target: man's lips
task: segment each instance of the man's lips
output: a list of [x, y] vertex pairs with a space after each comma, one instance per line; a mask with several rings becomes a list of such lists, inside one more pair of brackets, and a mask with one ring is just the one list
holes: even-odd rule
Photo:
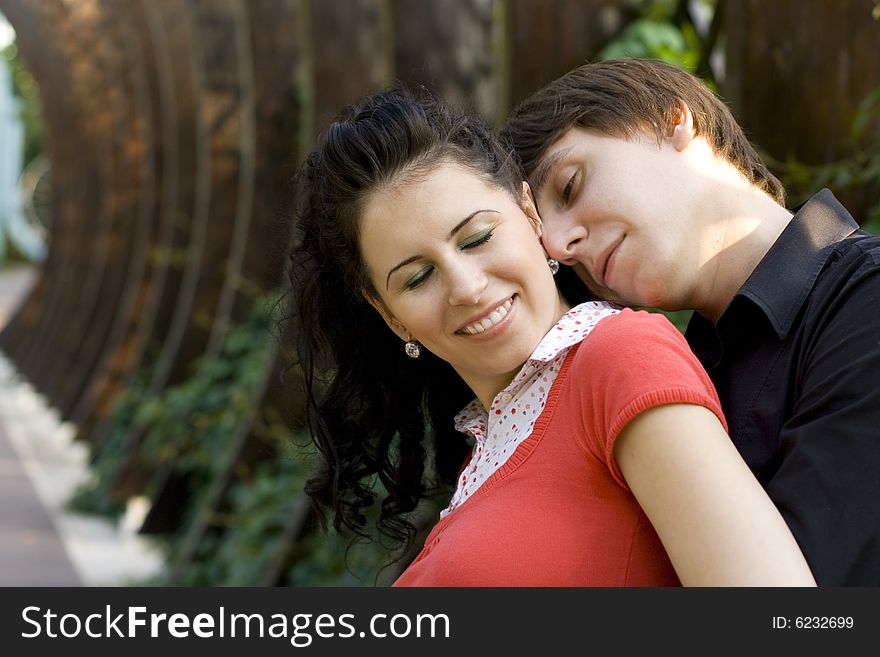
[[593, 276], [594, 280], [602, 287], [607, 288], [607, 279], [609, 272], [609, 268], [613, 269], [613, 264], [612, 259], [616, 252], [616, 250], [623, 240], [625, 236], [622, 236], [610, 244], [600, 255], [597, 261]]

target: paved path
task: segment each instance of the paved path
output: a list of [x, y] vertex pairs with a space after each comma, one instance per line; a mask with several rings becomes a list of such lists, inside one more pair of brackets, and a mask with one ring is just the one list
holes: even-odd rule
[[[142, 504], [132, 504], [129, 514], [117, 525], [104, 518], [71, 513], [64, 507], [73, 492], [89, 475], [87, 447], [73, 440], [75, 428], [59, 420], [58, 415], [30, 385], [19, 376], [7, 357], [0, 352], [0, 586], [116, 586], [144, 580], [162, 567], [159, 552], [137, 533], [138, 520], [146, 511]], [[0, 268], [0, 330], [4, 327], [36, 280], [37, 272], [32, 267]]]
[[65, 549], [59, 533], [21, 464], [1, 424], [0, 427], [0, 586], [78, 586], [82, 583]]

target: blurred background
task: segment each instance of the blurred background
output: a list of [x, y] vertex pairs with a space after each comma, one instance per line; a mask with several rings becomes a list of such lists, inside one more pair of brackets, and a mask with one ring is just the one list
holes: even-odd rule
[[[501, 128], [510, 109], [538, 87], [585, 61], [621, 57], [662, 57], [701, 76], [725, 98], [796, 204], [823, 186], [831, 187], [865, 228], [878, 232], [880, 222], [880, 0], [63, 0], [0, 0], [0, 521], [0, 585], [105, 584], [295, 586], [376, 586], [392, 582], [413, 554], [392, 563], [383, 542], [321, 533], [301, 489], [313, 466], [295, 367], [275, 325], [285, 313], [284, 268], [291, 226], [287, 209], [289, 182], [299, 162], [342, 105], [398, 80], [422, 84]], [[446, 500], [435, 500], [417, 513], [417, 523], [427, 529]]]

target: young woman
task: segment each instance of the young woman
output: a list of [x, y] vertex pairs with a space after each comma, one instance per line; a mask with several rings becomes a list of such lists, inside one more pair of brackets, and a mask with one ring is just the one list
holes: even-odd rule
[[785, 523], [729, 441], [715, 391], [681, 336], [663, 317], [591, 301], [572, 307], [554, 283], [559, 264], [548, 259], [540, 243], [541, 223], [528, 188], [508, 154], [478, 118], [459, 115], [437, 101], [397, 89], [367, 97], [331, 125], [297, 177], [299, 242], [292, 255], [291, 277], [297, 302], [299, 351], [310, 402], [310, 427], [327, 469], [306, 488], [317, 502], [334, 510], [336, 527], [361, 528], [374, 497], [368, 484], [378, 478], [388, 493], [381, 505], [380, 530], [399, 539], [411, 540], [414, 532], [405, 515], [433, 491], [432, 472], [455, 487], [452, 501], [397, 585], [464, 586], [813, 585], [812, 575]]

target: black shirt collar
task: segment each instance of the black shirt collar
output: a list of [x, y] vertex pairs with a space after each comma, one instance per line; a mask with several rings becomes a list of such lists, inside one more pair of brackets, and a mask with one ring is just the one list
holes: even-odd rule
[[[827, 188], [822, 190], [795, 210], [795, 215], [765, 256], [735, 296], [749, 299], [762, 310], [780, 339], [785, 339], [799, 310], [805, 301], [830, 253], [829, 247], [852, 233], [859, 228], [858, 224]], [[720, 324], [724, 319], [725, 311], [719, 319]]]

